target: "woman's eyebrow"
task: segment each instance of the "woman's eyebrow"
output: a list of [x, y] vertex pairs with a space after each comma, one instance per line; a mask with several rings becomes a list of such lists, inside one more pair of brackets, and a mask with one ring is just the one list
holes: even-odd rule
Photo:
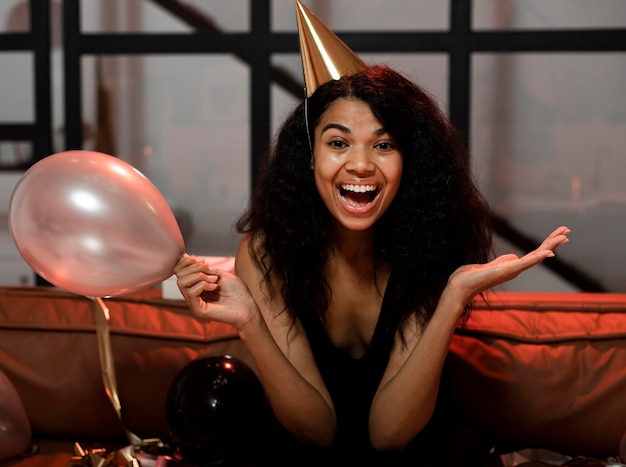
[[329, 123], [323, 127], [321, 133], [323, 133], [328, 130], [331, 129], [336, 129], [344, 133], [349, 134], [351, 133], [351, 130], [347, 127], [338, 123]]
[[[331, 129], [336, 129], [344, 133], [349, 134], [351, 133], [351, 130], [347, 127], [338, 123], [329, 123], [323, 127], [321, 133], [323, 133], [328, 130]], [[384, 128], [380, 128], [376, 130], [375, 130], [373, 134], [377, 136], [383, 135], [384, 134], [388, 131]]]

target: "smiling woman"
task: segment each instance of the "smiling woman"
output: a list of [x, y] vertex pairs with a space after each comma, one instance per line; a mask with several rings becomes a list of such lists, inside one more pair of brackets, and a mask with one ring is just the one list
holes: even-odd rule
[[[260, 179], [249, 207], [236, 226], [245, 235], [236, 257], [236, 276], [186, 254], [174, 268], [179, 288], [196, 317], [232, 324], [255, 360], [267, 398], [279, 423], [272, 465], [321, 465], [349, 458], [355, 464], [451, 466], [448, 453], [455, 452], [454, 466], [472, 465], [484, 452], [479, 440], [469, 449], [456, 445], [455, 433], [461, 430], [449, 392], [445, 361], [456, 325], [470, 314], [473, 297], [554, 255], [553, 250], [567, 241], [568, 227], [558, 228], [535, 250], [522, 258], [506, 254], [489, 262], [491, 239], [489, 208], [473, 181], [462, 140], [432, 98], [420, 86], [385, 65], [367, 65], [351, 57], [347, 72], [321, 82], [307, 83], [307, 98], [288, 116], [262, 166]], [[339, 39], [320, 25], [316, 35], [332, 42]], [[310, 16], [299, 24], [318, 24], [297, 1], [300, 13]], [[347, 54], [345, 44], [327, 49]]]

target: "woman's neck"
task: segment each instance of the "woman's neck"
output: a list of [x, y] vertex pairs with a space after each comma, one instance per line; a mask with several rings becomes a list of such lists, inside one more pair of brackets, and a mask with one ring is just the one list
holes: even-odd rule
[[368, 260], [373, 261], [374, 234], [373, 229], [362, 231], [349, 230], [339, 224], [333, 229], [332, 242], [332, 248], [333, 256], [350, 261], [357, 261]]

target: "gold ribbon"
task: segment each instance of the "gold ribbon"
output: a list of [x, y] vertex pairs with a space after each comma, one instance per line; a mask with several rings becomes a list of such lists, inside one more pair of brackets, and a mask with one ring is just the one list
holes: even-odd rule
[[124, 424], [122, 418], [121, 405], [118, 394], [110, 336], [110, 316], [108, 308], [101, 297], [94, 297], [94, 315], [98, 345], [101, 370], [105, 391], [114, 408], [126, 434], [129, 440], [132, 445], [138, 445], [142, 444], [142, 439], [127, 429]]

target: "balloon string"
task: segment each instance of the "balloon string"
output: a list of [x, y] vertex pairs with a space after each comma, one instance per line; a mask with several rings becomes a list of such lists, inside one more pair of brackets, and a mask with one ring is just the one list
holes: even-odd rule
[[142, 439], [127, 429], [123, 424], [121, 409], [121, 405], [118, 394], [110, 336], [109, 319], [110, 317], [108, 308], [100, 297], [94, 297], [94, 316], [95, 320], [102, 377], [106, 393], [114, 408], [118, 417], [131, 444], [135, 445], [142, 444]]

